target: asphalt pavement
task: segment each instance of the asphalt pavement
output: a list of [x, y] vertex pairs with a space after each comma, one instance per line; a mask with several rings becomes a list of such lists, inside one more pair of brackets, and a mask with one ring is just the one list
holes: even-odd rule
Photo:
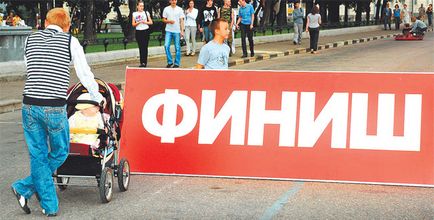
[[267, 60], [267, 65], [263, 65], [261, 62], [251, 63], [233, 67], [233, 69], [268, 70], [332, 71], [354, 71], [377, 72], [434, 72], [434, 32], [428, 32], [423, 41], [396, 41], [392, 38], [382, 39], [359, 44], [346, 46], [343, 48], [334, 48], [314, 54], [305, 53], [294, 56], [279, 57], [279, 58]]
[[[434, 219], [434, 188], [353, 184], [348, 184], [241, 179], [188, 177], [174, 176], [132, 175], [129, 190], [120, 193], [116, 183], [112, 202], [103, 205], [99, 199], [98, 189], [94, 187], [69, 187], [64, 191], [58, 191], [60, 206], [58, 219], [218, 219], [352, 219]], [[35, 197], [31, 198], [29, 205], [32, 212], [29, 216], [20, 209], [14, 196], [10, 191], [10, 184], [18, 178], [22, 178], [29, 174], [29, 163], [27, 150], [24, 142], [22, 129], [20, 111], [0, 114], [0, 127], [1, 131], [0, 144], [0, 159], [2, 180], [0, 190], [0, 197], [3, 209], [0, 213], [0, 219], [45, 219]], [[96, 179], [83, 181], [72, 180], [73, 182], [96, 186]]]

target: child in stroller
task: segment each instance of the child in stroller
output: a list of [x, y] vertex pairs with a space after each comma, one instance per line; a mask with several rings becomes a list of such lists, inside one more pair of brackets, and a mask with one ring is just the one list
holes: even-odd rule
[[87, 91], [83, 85], [79, 83], [69, 89], [67, 99], [67, 113], [71, 124], [70, 129], [71, 142], [70, 143], [70, 152], [65, 162], [58, 168], [54, 176], [60, 190], [64, 190], [70, 185], [78, 185], [69, 183], [69, 179], [78, 178], [96, 178], [101, 201], [105, 203], [109, 202], [112, 197], [113, 185], [114, 177], [117, 177], [120, 191], [128, 190], [130, 170], [128, 161], [124, 158], [118, 161], [120, 148], [120, 137], [121, 121], [123, 102], [122, 96], [116, 86], [107, 83], [99, 79], [95, 79], [99, 86], [99, 91], [106, 100], [106, 106], [103, 108], [92, 102]]
[[90, 145], [92, 149], [98, 149], [100, 141], [97, 134], [84, 134], [73, 132], [76, 130], [83, 129], [98, 130], [96, 129], [104, 130], [104, 126], [103, 115], [106, 120], [110, 115], [100, 113], [100, 108], [98, 104], [92, 101], [89, 93], [82, 93], [77, 99], [78, 104], [74, 107], [77, 111], [68, 119], [71, 131], [70, 140], [71, 143], [78, 143]]

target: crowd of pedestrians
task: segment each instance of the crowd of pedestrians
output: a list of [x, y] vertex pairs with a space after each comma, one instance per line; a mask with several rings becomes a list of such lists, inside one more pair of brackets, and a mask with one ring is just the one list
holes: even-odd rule
[[[214, 4], [213, 0], [207, 0], [205, 6], [200, 9], [196, 9], [194, 0], [189, 0], [187, 9], [183, 10], [177, 5], [177, 0], [170, 0], [170, 5], [163, 9], [163, 21], [166, 25], [165, 32], [165, 41], [164, 45], [167, 59], [167, 68], [176, 68], [180, 67], [181, 53], [181, 39], [185, 38], [186, 48], [185, 56], [195, 56], [197, 48], [196, 43], [196, 34], [200, 33], [206, 49], [200, 53], [219, 53], [219, 61], [228, 60], [228, 58], [223, 59], [220, 55], [225, 53], [220, 53], [222, 50], [211, 50], [208, 48], [228, 48], [229, 52], [227, 54], [229, 58], [234, 54], [233, 35], [234, 30], [240, 31], [241, 37], [242, 58], [251, 57], [255, 56], [253, 33], [255, 18], [255, 11], [253, 6], [245, 0], [239, 0], [238, 5], [239, 7], [237, 13], [231, 4], [231, 0], [224, 0], [224, 5], [218, 9]], [[310, 39], [310, 47], [312, 53], [317, 53], [319, 32], [321, 21], [321, 17], [318, 6], [314, 6], [311, 13], [306, 17], [307, 21], [306, 28], [303, 27], [305, 16], [305, 12], [298, 1], [294, 3], [293, 21], [294, 29], [294, 36], [293, 43], [300, 45], [304, 30], [309, 33]], [[149, 13], [143, 11], [143, 1], [137, 2], [137, 11], [133, 16], [133, 24], [139, 32], [143, 29], [147, 30], [150, 27], [144, 25], [152, 24], [152, 20], [146, 21], [139, 23], [137, 16], [141, 13], [140, 18], [148, 17]], [[137, 39], [143, 35], [146, 40], [137, 40], [140, 50], [140, 67], [146, 67], [146, 63], [147, 50], [141, 49], [148, 46], [149, 35], [143, 34], [136, 34]], [[209, 58], [212, 59], [213, 54], [199, 56], [197, 67], [208, 69], [207, 68], [226, 65], [208, 65], [203, 61]], [[174, 42], [175, 50], [175, 60], [173, 60], [170, 48], [172, 40]], [[228, 33], [227, 36], [219, 32], [220, 28], [227, 26]], [[216, 33], [220, 33], [219, 41], [213, 41]], [[219, 45], [222, 38], [227, 47]], [[247, 50], [247, 40], [249, 44], [249, 50]]]
[[[199, 32], [205, 45], [201, 50], [196, 68], [214, 68], [218, 67], [227, 68], [228, 57], [231, 57], [234, 53], [234, 30], [240, 31], [241, 36], [242, 58], [251, 57], [255, 56], [253, 33], [255, 18], [255, 11], [253, 6], [245, 0], [239, 0], [238, 5], [238, 11], [233, 10], [237, 7], [231, 6], [231, 0], [224, 0], [224, 5], [218, 9], [214, 4], [213, 0], [207, 0], [205, 5], [199, 9], [195, 8], [195, 0], [189, 0], [187, 8], [184, 10], [177, 5], [177, 0], [169, 0], [170, 5], [164, 8], [162, 15], [162, 20], [166, 24], [165, 31], [165, 40], [164, 45], [167, 61], [167, 68], [179, 68], [181, 63], [181, 41], [185, 38], [186, 46], [186, 51], [185, 56], [195, 56], [197, 50], [196, 37]], [[293, 20], [294, 34], [293, 45], [300, 45], [304, 31], [309, 34], [310, 42], [310, 49], [313, 54], [317, 53], [321, 18], [318, 4], [308, 11], [308, 15], [301, 5], [298, 0], [294, 3]], [[145, 11], [143, 1], [137, 1], [137, 11], [133, 13], [132, 19], [132, 23], [136, 30], [136, 39], [139, 46], [140, 56], [140, 67], [147, 67], [147, 60], [149, 37], [149, 27], [153, 22], [149, 12]], [[175, 58], [174, 60], [170, 49], [173, 41], [175, 49]], [[385, 11], [387, 16], [392, 16], [392, 12], [388, 6]], [[222, 32], [227, 26], [227, 34]], [[247, 50], [247, 40], [249, 44], [249, 50]], [[219, 35], [218, 39], [214, 40], [217, 34]], [[398, 10], [395, 14], [402, 13]], [[224, 52], [228, 48], [228, 53]], [[224, 42], [225, 46], [220, 45]]]
[[[198, 48], [196, 37], [200, 35], [202, 43], [206, 44], [210, 42], [214, 39], [214, 32], [211, 27], [216, 19], [227, 21], [229, 33], [224, 42], [229, 46], [229, 57], [233, 56], [235, 52], [234, 39], [234, 31], [238, 31], [241, 36], [241, 47], [242, 51], [241, 58], [251, 57], [255, 57], [254, 42], [254, 27], [256, 16], [260, 19], [260, 11], [255, 11], [253, 4], [255, 4], [255, 0], [238, 0], [238, 5], [231, 5], [232, 0], [223, 0], [224, 4], [218, 8], [213, 0], [206, 0], [206, 4], [201, 7], [197, 7], [194, 0], [188, 0], [188, 3], [184, 9], [177, 5], [178, 0], [167, 0], [171, 4], [163, 9], [162, 20], [165, 24], [164, 35], [164, 45], [167, 61], [166, 68], [176, 68], [180, 67], [182, 58], [181, 49], [185, 41], [186, 48], [184, 56], [196, 56]], [[300, 1], [296, 0], [293, 3], [292, 22], [294, 33], [292, 41], [293, 45], [300, 45], [303, 37], [303, 31], [309, 37], [310, 45], [310, 49], [313, 54], [317, 53], [319, 34], [321, 27], [321, 16], [319, 12], [319, 5], [315, 5], [311, 8], [303, 9]], [[145, 9], [145, 5], [143, 0], [137, 0], [136, 11], [132, 13], [132, 25], [135, 29], [135, 38], [139, 48], [140, 56], [139, 67], [148, 67], [148, 50], [151, 30], [150, 27], [153, 23], [151, 13]], [[394, 23], [395, 30], [399, 30], [402, 23], [405, 29], [409, 29], [412, 23], [411, 19], [415, 14], [409, 10], [407, 4], [396, 4], [391, 7], [391, 1], [385, 5], [381, 15], [385, 31], [386, 29], [392, 30], [392, 23]], [[418, 20], [424, 22], [428, 27], [432, 29], [433, 8], [431, 3], [426, 9], [422, 3], [417, 10]], [[17, 25], [20, 20], [12, 10], [4, 23], [11, 25]], [[171, 45], [174, 45], [175, 53], [175, 57], [172, 57]], [[246, 47], [248, 42], [249, 48]]]
[[[426, 9], [422, 3], [416, 13], [409, 10], [407, 4], [404, 3], [402, 6], [403, 8], [401, 9], [399, 4], [395, 4], [393, 11], [390, 7], [390, 2], [387, 3], [383, 10], [382, 15], [383, 24], [384, 26], [384, 30], [391, 29], [391, 24], [393, 20], [395, 26], [395, 30], [400, 30], [401, 24], [405, 26], [403, 27], [406, 29], [415, 27], [413, 19], [414, 20], [419, 20], [432, 29], [433, 25], [432, 21], [433, 9], [432, 3]], [[411, 17], [415, 17], [414, 19]], [[421, 24], [417, 24], [420, 26]]]

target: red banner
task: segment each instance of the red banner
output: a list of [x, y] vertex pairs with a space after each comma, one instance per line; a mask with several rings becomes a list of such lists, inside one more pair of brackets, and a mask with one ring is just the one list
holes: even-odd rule
[[130, 160], [132, 172], [198, 175], [336, 181], [434, 186], [434, 165], [433, 121], [434, 74], [385, 73], [256, 71], [213, 71], [158, 69], [127, 69], [126, 78], [124, 121], [122, 133], [122, 154]]

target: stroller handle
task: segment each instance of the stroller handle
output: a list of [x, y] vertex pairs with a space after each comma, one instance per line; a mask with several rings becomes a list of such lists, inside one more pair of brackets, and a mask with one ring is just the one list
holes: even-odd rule
[[70, 133], [73, 134], [101, 134], [105, 133], [105, 130], [103, 129], [94, 129], [78, 128], [70, 128]]

